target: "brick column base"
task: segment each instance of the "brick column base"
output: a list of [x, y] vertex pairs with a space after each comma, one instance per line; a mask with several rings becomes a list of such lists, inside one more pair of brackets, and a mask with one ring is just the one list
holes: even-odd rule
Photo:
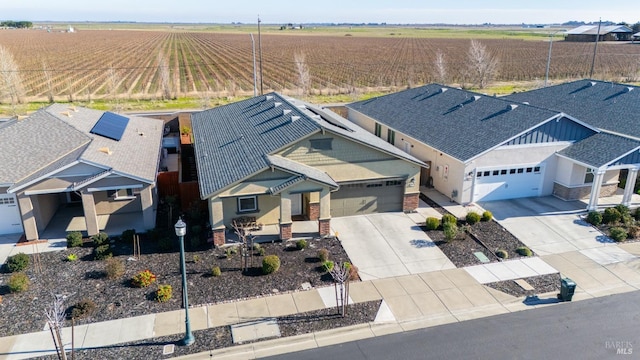
[[309, 210], [308, 214], [310, 222], [311, 221], [315, 221], [319, 219], [320, 205], [319, 203], [310, 203], [309, 206]]
[[418, 193], [414, 193], [412, 194], [406, 194], [404, 195], [403, 204], [403, 211], [406, 212], [411, 212], [417, 209], [419, 205], [419, 195]]
[[223, 229], [214, 229], [213, 232], [213, 240], [214, 246], [219, 246], [224, 245], [226, 241], [225, 231], [224, 227]]
[[324, 220], [319, 220], [319, 232], [320, 236], [326, 236], [330, 235], [330, 219], [322, 219]]
[[280, 239], [283, 240], [287, 240], [292, 238], [292, 224], [290, 223], [288, 224], [281, 224], [279, 225], [280, 229]]

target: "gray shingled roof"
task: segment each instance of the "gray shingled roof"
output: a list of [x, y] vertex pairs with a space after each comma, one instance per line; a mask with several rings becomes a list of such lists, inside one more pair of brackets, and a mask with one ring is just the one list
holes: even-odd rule
[[337, 189], [338, 185], [328, 174], [315, 168], [293, 161], [277, 155], [267, 155], [268, 162], [275, 167], [289, 171], [307, 178], [330, 186]]
[[[598, 34], [599, 25], [582, 25], [578, 27], [570, 30], [566, 32], [566, 34], [577, 35], [577, 34], [588, 35], [594, 35]], [[605, 26], [600, 26], [599, 33], [601, 35], [611, 33], [631, 33], [632, 31], [631, 29], [623, 25], [607, 25]]]
[[26, 184], [50, 173], [56, 170], [71, 164], [78, 161], [78, 160], [82, 154], [87, 148], [90, 145], [87, 143], [76, 149], [70, 153], [58, 159], [27, 177], [17, 182], [9, 188], [12, 189], [22, 186]]
[[408, 135], [428, 145], [463, 161], [467, 161], [478, 155], [559, 114], [557, 112], [517, 103], [506, 99], [488, 96], [436, 84], [432, 84], [371, 99], [348, 104], [348, 108], [359, 112], [397, 131]]
[[201, 198], [206, 198], [227, 186], [269, 167], [269, 163], [266, 156], [296, 141], [320, 131], [320, 127], [296, 107], [291, 105], [277, 93], [272, 93], [193, 114], [191, 119]]
[[606, 165], [611, 165], [612, 162], [620, 158], [633, 150], [640, 149], [640, 141], [627, 138], [606, 133], [599, 133], [590, 137], [568, 147], [559, 152], [559, 154], [591, 166], [595, 168], [599, 168]]
[[2, 151], [0, 151], [0, 184], [14, 184], [34, 175], [43, 169], [72, 153], [79, 148], [90, 142], [91, 138], [82, 132], [77, 130], [43, 110], [39, 110], [23, 120], [13, 121], [0, 129], [0, 144], [2, 144]]
[[620, 134], [640, 138], [640, 88], [632, 86], [586, 79], [511, 95], [504, 97], [513, 101], [526, 102], [532, 105], [563, 112], [596, 128], [610, 131]]

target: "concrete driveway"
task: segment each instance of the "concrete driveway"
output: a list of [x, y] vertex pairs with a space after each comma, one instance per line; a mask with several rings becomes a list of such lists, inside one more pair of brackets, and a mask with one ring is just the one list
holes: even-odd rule
[[377, 214], [332, 218], [331, 223], [332, 229], [340, 239], [344, 248], [352, 261], [359, 269], [361, 280], [370, 280], [456, 268], [455, 266], [415, 223], [405, 213], [382, 213]]
[[565, 201], [549, 196], [550, 197], [526, 198], [479, 203], [482, 207], [492, 212], [496, 220], [522, 242], [533, 250], [539, 255], [555, 254], [573, 251], [586, 251], [590, 249], [609, 247], [616, 248], [614, 242], [587, 223], [580, 219], [579, 215], [585, 213], [585, 203], [578, 201]]

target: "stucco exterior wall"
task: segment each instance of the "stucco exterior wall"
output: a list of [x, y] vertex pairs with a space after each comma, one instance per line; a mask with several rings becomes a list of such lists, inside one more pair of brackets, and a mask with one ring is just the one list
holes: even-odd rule
[[279, 209], [280, 203], [280, 196], [261, 195], [257, 197], [258, 212], [238, 213], [237, 197], [223, 198], [224, 225], [230, 228], [234, 218], [244, 216], [249, 216], [256, 217], [256, 222], [264, 224], [278, 224], [280, 215]]
[[34, 209], [34, 214], [36, 221], [38, 231], [43, 231], [49, 223], [57, 210], [60, 204], [60, 198], [59, 194], [44, 194], [42, 195], [33, 195], [31, 196]]
[[107, 191], [102, 191], [93, 193], [94, 197], [96, 211], [97, 215], [111, 214], [116, 213], [120, 213], [137, 212], [141, 211], [141, 205], [140, 196], [137, 194], [135, 199], [127, 200], [115, 200], [107, 196]]

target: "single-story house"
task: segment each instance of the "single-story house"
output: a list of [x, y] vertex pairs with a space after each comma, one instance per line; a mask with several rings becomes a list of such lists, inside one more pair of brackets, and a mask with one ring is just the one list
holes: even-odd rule
[[627, 173], [622, 203], [629, 206], [640, 167], [640, 87], [586, 79], [507, 96], [509, 100], [525, 102], [535, 106], [562, 111], [596, 129], [597, 133], [558, 152], [558, 164], [553, 192], [556, 196], [566, 199], [575, 199], [590, 196], [589, 209], [597, 208], [599, 197], [612, 195], [618, 187], [620, 172]]
[[629, 204], [640, 164], [640, 91], [623, 85], [584, 80], [499, 98], [433, 84], [347, 105], [350, 120], [429, 164], [431, 169], [422, 173], [422, 185], [432, 186], [455, 201], [464, 204], [474, 202], [552, 195], [571, 200], [590, 196], [589, 209], [596, 209], [599, 196], [609, 196], [616, 190], [621, 169], [628, 169], [627, 183], [622, 204]]
[[318, 220], [318, 234], [325, 236], [330, 234], [330, 221], [332, 217], [390, 211], [413, 211], [418, 207], [420, 172], [426, 164], [333, 113], [276, 93], [271, 93], [235, 103], [192, 114], [191, 118], [199, 186], [201, 198], [207, 200], [214, 243], [221, 246], [226, 240], [225, 232], [237, 218], [250, 218], [264, 225], [278, 224], [280, 239], [290, 239], [292, 222], [298, 219]]
[[423, 171], [421, 185], [434, 188], [459, 203], [465, 204], [474, 202], [547, 195], [553, 191], [557, 161], [556, 153], [574, 142], [582, 140], [598, 132], [593, 127], [563, 113], [508, 100], [436, 84], [432, 84], [346, 105], [349, 119], [362, 127], [429, 164], [431, 169]]
[[598, 32], [599, 25], [583, 25], [568, 31], [567, 30], [565, 39], [566, 41], [579, 42], [596, 42], [596, 35], [598, 35], [598, 41], [631, 41], [633, 31], [629, 27], [622, 25], [614, 25], [600, 26], [600, 31]]
[[147, 118], [129, 117], [113, 113], [59, 104], [53, 104], [32, 114], [24, 119], [16, 119], [0, 124], [0, 141], [3, 145], [0, 155], [0, 234], [24, 233], [27, 240], [36, 240], [58, 211], [67, 207], [81, 208], [88, 235], [96, 234], [101, 230], [98, 218], [120, 214], [133, 218], [140, 218], [146, 229], [155, 228], [156, 178], [162, 150], [163, 121]]

